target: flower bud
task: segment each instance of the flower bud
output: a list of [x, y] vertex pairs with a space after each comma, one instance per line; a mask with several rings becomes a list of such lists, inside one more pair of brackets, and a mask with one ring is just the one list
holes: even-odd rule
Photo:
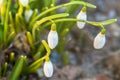
[[33, 12], [33, 10], [29, 9], [31, 10], [26, 10], [25, 13], [25, 20], [28, 22], [29, 21], [31, 16], [32, 16]]
[[52, 23], [51, 30], [48, 35], [48, 44], [51, 49], [55, 48], [57, 46], [58, 42], [58, 35], [56, 31], [56, 26], [57, 25], [53, 24]]
[[43, 68], [45, 76], [47, 77], [51, 77], [53, 74], [53, 65], [51, 61], [46, 61], [44, 64]]
[[[77, 15], [77, 19], [83, 20], [87, 20], [86, 7], [83, 7], [79, 14]], [[77, 25], [79, 29], [80, 29], [84, 28], [85, 24], [85, 22], [77, 22]]]
[[29, 1], [27, 0], [19, 0], [20, 2], [24, 7], [28, 5]]
[[94, 42], [94, 48], [96, 49], [100, 49], [104, 47], [106, 41], [105, 34], [102, 34], [101, 32], [95, 37]]

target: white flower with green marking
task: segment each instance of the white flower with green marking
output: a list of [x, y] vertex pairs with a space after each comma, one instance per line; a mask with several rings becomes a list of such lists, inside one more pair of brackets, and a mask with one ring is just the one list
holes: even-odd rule
[[27, 0], [19, 0], [20, 2], [24, 7], [28, 5], [29, 1]]
[[58, 33], [56, 31], [56, 25], [54, 24], [52, 24], [51, 29], [48, 35], [48, 44], [51, 49], [53, 49], [57, 46], [58, 42]]
[[52, 77], [53, 73], [53, 65], [51, 61], [46, 61], [44, 64], [43, 68], [45, 76], [48, 77]]
[[94, 48], [96, 49], [100, 49], [104, 47], [106, 41], [105, 34], [102, 34], [101, 32], [95, 37], [94, 42]]
[[31, 10], [26, 10], [25, 13], [25, 19], [28, 23], [33, 13], [33, 10], [29, 9]]
[[[77, 19], [82, 20], [87, 20], [86, 7], [83, 7], [79, 14], [77, 15]], [[77, 25], [79, 29], [83, 29], [85, 26], [85, 22], [79, 22], [78, 20]]]

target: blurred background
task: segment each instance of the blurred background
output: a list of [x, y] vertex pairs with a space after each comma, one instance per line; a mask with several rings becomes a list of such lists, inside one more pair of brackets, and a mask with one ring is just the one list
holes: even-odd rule
[[[94, 49], [93, 46], [93, 41], [96, 36], [100, 31], [101, 29], [97, 27], [93, 26], [89, 24], [86, 24], [85, 28], [80, 30], [76, 25], [74, 27], [70, 27], [70, 33], [67, 34], [67, 36], [59, 36], [59, 39], [64, 42], [65, 46], [63, 44], [61, 48], [61, 46], [62, 42], [59, 42], [59, 46], [56, 49], [52, 50], [52, 52], [50, 58], [54, 65], [54, 73], [52, 77], [48, 79], [48, 78], [45, 77], [43, 72], [43, 68], [40, 68], [38, 71], [31, 74], [27, 75], [27, 78], [23, 78], [26, 76], [21, 76], [23, 77], [19, 80], [53, 80], [120, 80], [120, 0], [83, 0], [97, 6], [97, 9], [87, 8], [87, 12], [88, 20], [91, 21], [102, 21], [114, 18], [117, 18], [118, 21], [115, 23], [105, 26], [106, 30], [107, 30], [106, 35], [106, 43], [104, 47], [102, 49], [98, 50]], [[44, 29], [41, 36], [38, 35], [37, 37], [41, 37], [41, 39], [46, 39], [49, 31], [49, 29]], [[71, 1], [73, 0], [57, 0], [56, 5], [63, 4], [61, 3], [66, 3]], [[37, 3], [41, 0], [36, 0], [36, 2], [38, 5], [33, 4], [32, 7], [34, 9], [33, 7], [37, 7], [41, 9], [41, 6], [44, 6]], [[71, 16], [75, 18], [81, 10], [82, 6], [81, 5], [74, 15]], [[64, 7], [57, 10], [58, 13], [61, 13], [65, 11], [66, 7]], [[29, 56], [29, 62], [32, 62], [31, 56]], [[60, 53], [59, 49], [65, 50], [62, 52], [64, 53]], [[58, 23], [57, 22], [57, 27], [60, 28], [59, 25], [62, 26]], [[63, 31], [62, 32], [58, 32], [58, 33], [62, 33]], [[27, 45], [28, 49], [30, 48]], [[33, 1], [35, 0], [31, 0], [31, 2]], [[64, 23], [63, 26], [64, 27], [65, 27]], [[27, 54], [23, 53], [26, 55], [29, 55]], [[41, 10], [44, 11], [45, 9]], [[15, 0], [13, 0], [14, 3]], [[15, 11], [12, 12], [15, 13]], [[51, 12], [50, 16], [52, 14]], [[69, 23], [68, 27], [70, 25]], [[41, 3], [42, 5], [42, 0]], [[65, 39], [60, 39], [63, 38]], [[20, 55], [22, 54], [17, 54]], [[1, 55], [0, 57], [1, 59]]]
[[[101, 30], [91, 25], [87, 24], [85, 28], [81, 30], [76, 27], [73, 27], [72, 30], [68, 36], [67, 36], [69, 41], [66, 43], [65, 47], [65, 51], [67, 55], [68, 59], [68, 64], [66, 65], [62, 63], [61, 56], [54, 51], [51, 56], [52, 62], [55, 63], [55, 71], [53, 77], [50, 79], [48, 80], [120, 80], [120, 0], [84, 0], [90, 3], [94, 4], [98, 7], [96, 9], [92, 9], [88, 8], [87, 10], [88, 20], [95, 21], [101, 21], [113, 18], [117, 18], [118, 21], [117, 22], [107, 26], [105, 26], [107, 30], [106, 37], [107, 40], [105, 45], [103, 49], [97, 50], [93, 48], [93, 40], [95, 37], [100, 31]], [[69, 0], [58, 0], [57, 3], [58, 4], [69, 2]], [[57, 11], [60, 12], [64, 11], [65, 8], [62, 8]], [[76, 13], [76, 16], [81, 9], [81, 6]], [[45, 78], [41, 78], [41, 80], [45, 80]]]

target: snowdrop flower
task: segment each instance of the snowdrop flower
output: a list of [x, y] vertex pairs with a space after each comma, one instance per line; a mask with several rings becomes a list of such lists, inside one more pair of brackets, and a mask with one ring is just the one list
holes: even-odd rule
[[31, 16], [32, 16], [33, 12], [33, 10], [29, 9], [31, 10], [26, 10], [25, 13], [25, 20], [28, 22], [29, 21]]
[[28, 5], [29, 1], [27, 0], [19, 0], [20, 2], [24, 7]]
[[[77, 15], [77, 19], [83, 20], [87, 20], [86, 7], [83, 7], [79, 14]], [[85, 22], [77, 22], [77, 25], [79, 29], [80, 29], [84, 28], [85, 24]]]
[[53, 74], [53, 65], [51, 61], [46, 61], [44, 64], [43, 68], [45, 76], [47, 77], [51, 77]]
[[58, 35], [56, 31], [56, 24], [52, 24], [51, 29], [51, 30], [48, 35], [48, 44], [51, 49], [55, 48], [57, 46], [58, 42]]
[[104, 47], [106, 41], [105, 34], [104, 32], [104, 34], [101, 32], [95, 37], [94, 42], [94, 48], [96, 49], [100, 49]]
[[0, 9], [2, 7], [4, 0], [0, 0]]

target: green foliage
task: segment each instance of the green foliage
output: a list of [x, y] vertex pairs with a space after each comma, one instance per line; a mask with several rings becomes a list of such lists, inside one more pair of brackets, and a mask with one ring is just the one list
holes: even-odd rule
[[[0, 31], [0, 50], [2, 50], [4, 51], [4, 55], [5, 61], [0, 61], [0, 77], [4, 77], [6, 76], [8, 71], [8, 68], [11, 64], [12, 68], [10, 71], [10, 80], [19, 80], [20, 76], [25, 76], [38, 70], [42, 65], [44, 60], [48, 60], [52, 50], [50, 48], [48, 44], [41, 36], [46, 36], [43, 34], [45, 31], [45, 30], [49, 29], [50, 25], [54, 23], [54, 24], [58, 25], [56, 26], [59, 37], [59, 44], [57, 48], [56, 49], [59, 54], [60, 52], [63, 57], [63, 63], [66, 64], [68, 63], [68, 59], [67, 61], [68, 55], [69, 53], [66, 52], [65, 54], [64, 50], [64, 46], [67, 40], [65, 36], [68, 34], [71, 29], [76, 23], [77, 21], [82, 22], [84, 22], [95, 26], [100, 27], [105, 29], [105, 27], [103, 26], [111, 24], [117, 21], [116, 19], [112, 19], [100, 22], [95, 22], [93, 21], [76, 19], [75, 17], [76, 17], [75, 13], [78, 9], [81, 4], [82, 7], [91, 8], [96, 8], [96, 6], [90, 3], [80, 0], [71, 0], [70, 2], [58, 5], [56, 5], [56, 0], [29, 0], [29, 5], [25, 6], [23, 6], [20, 2], [16, 0], [15, 3], [12, 3], [12, 0], [4, 0], [1, 9]], [[62, 8], [62, 7], [66, 7], [66, 10], [62, 13], [57, 13], [57, 9]], [[26, 15], [25, 16], [26, 11], [28, 11], [30, 10], [34, 11], [30, 13]], [[29, 22], [28, 20], [27, 22], [25, 18], [29, 18]], [[11, 51], [13, 48], [17, 50], [15, 51]], [[19, 56], [18, 60], [16, 57], [18, 57]], [[9, 56], [8, 54], [9, 52]], [[24, 57], [23, 55], [24, 53]]]
[[25, 57], [26, 56], [20, 56], [15, 65], [13, 68], [13, 69], [10, 76], [10, 80], [17, 80], [21, 74], [21, 73], [23, 69], [23, 65], [25, 64], [25, 59], [24, 61]]

